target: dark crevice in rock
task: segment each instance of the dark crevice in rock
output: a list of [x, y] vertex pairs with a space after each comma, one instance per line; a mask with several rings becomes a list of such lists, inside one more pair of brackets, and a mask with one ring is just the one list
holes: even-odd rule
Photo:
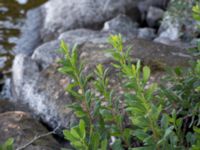
[[[4, 81], [4, 77], [3, 73], [0, 72], [0, 94], [1, 94], [2, 89], [3, 91]], [[1, 96], [2, 95], [0, 95], [0, 96]]]

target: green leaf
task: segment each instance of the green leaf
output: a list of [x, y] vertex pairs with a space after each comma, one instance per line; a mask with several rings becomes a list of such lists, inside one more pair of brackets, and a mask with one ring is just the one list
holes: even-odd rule
[[58, 69], [59, 72], [63, 74], [73, 73], [73, 69], [69, 67], [62, 67]]
[[177, 76], [181, 76], [182, 75], [182, 71], [180, 67], [176, 67], [174, 70]]
[[149, 125], [149, 123], [146, 118], [145, 120], [145, 117], [141, 116], [134, 116], [130, 118], [132, 119], [131, 120], [133, 124], [141, 128], [147, 128]]
[[176, 120], [176, 124], [178, 128], [181, 128], [183, 122], [182, 118], [180, 118]]
[[164, 138], [165, 139], [173, 132], [174, 126], [172, 126], [168, 127], [165, 131]]
[[5, 143], [6, 144], [0, 145], [0, 150], [14, 150], [13, 147], [14, 139], [13, 138], [9, 138]]
[[136, 66], [136, 72], [139, 73], [141, 66], [141, 62], [142, 61], [138, 60]]
[[98, 64], [96, 68], [98, 73], [101, 75], [103, 75], [103, 68], [102, 64]]
[[150, 114], [151, 116], [154, 120], [158, 120], [161, 112], [163, 109], [162, 110], [162, 105], [157, 106], [153, 104], [151, 104], [151, 113]]
[[200, 60], [197, 60], [196, 66], [195, 67], [195, 71], [199, 76], [200, 78]]
[[194, 132], [200, 135], [200, 128], [194, 126], [193, 128]]
[[85, 98], [87, 103], [87, 106], [90, 107], [92, 98], [92, 94], [90, 90], [87, 90], [85, 94]]
[[157, 88], [157, 84], [155, 83], [153, 84], [151, 84], [147, 90], [145, 92], [145, 96], [146, 100], [150, 101], [152, 99], [153, 95]]
[[79, 123], [80, 135], [82, 139], [85, 139], [86, 135], [85, 128], [85, 122], [82, 120], [81, 119]]
[[[77, 150], [81, 149], [80, 150], [87, 150], [86, 147], [81, 141], [77, 140], [78, 141], [74, 141], [71, 143]], [[85, 148], [86, 149], [84, 149], [84, 148]]]
[[62, 49], [64, 53], [68, 55], [69, 54], [69, 50], [68, 46], [64, 41], [63, 39], [60, 44], [60, 46]]
[[118, 69], [122, 68], [121, 67], [120, 65], [112, 63], [112, 66]]
[[161, 120], [161, 127], [165, 129], [168, 127], [169, 123], [169, 116], [167, 114], [163, 114]]
[[78, 126], [74, 127], [70, 130], [71, 136], [72, 134], [75, 138], [80, 139], [81, 137], [80, 133], [79, 135], [79, 130]]
[[[141, 115], [145, 114], [145, 108], [141, 106], [140, 106], [140, 108], [137, 107], [128, 107], [128, 108], [126, 108], [126, 110], [127, 112], [132, 112], [132, 114], [137, 114], [138, 115], [140, 114]], [[141, 109], [142, 108], [142, 109]]]
[[65, 139], [71, 141], [72, 142], [78, 140], [78, 139], [73, 136], [70, 131], [66, 130], [63, 131], [64, 137]]
[[121, 140], [120, 139], [116, 139], [114, 143], [113, 143], [111, 147], [112, 147], [112, 150], [124, 150], [122, 146]]
[[93, 133], [90, 138], [90, 149], [93, 150], [98, 150], [100, 141], [100, 137], [99, 133]]
[[138, 129], [133, 132], [134, 136], [135, 136], [142, 141], [147, 137], [148, 137], [148, 134], [142, 130], [140, 129]]
[[76, 116], [80, 118], [82, 118], [86, 116], [86, 113], [83, 111], [75, 111]]
[[119, 61], [121, 60], [121, 56], [120, 53], [115, 52], [115, 53], [112, 54], [114, 60]]
[[76, 65], [78, 58], [78, 54], [76, 48], [77, 50], [77, 45], [74, 45], [74, 46], [72, 50], [72, 62], [75, 66]]
[[124, 86], [126, 88], [135, 89], [137, 87], [137, 83], [135, 82], [126, 82]]
[[113, 120], [113, 116], [111, 112], [110, 111], [105, 109], [101, 109], [100, 112], [103, 117], [105, 121], [112, 121]]
[[146, 83], [149, 79], [150, 75], [150, 68], [146, 66], [144, 67], [143, 68], [143, 81], [145, 85]]
[[200, 5], [196, 4], [197, 5], [193, 6], [192, 10], [193, 12], [193, 17], [196, 21], [200, 21]]
[[102, 140], [101, 145], [101, 149], [99, 150], [107, 150], [107, 147], [108, 143], [107, 139], [103, 139], [105, 140]]
[[142, 147], [132, 148], [128, 150], [155, 150], [155, 147], [151, 146], [145, 146], [147, 147]]
[[128, 46], [125, 54], [126, 58], [129, 59], [131, 50], [132, 50], [132, 46]]
[[124, 137], [126, 141], [128, 141], [129, 144], [131, 139], [131, 138], [133, 134], [133, 130], [128, 128], [125, 128], [123, 132], [123, 137]]
[[14, 139], [13, 138], [9, 138], [6, 142], [5, 145], [9, 146], [13, 144], [14, 143]]

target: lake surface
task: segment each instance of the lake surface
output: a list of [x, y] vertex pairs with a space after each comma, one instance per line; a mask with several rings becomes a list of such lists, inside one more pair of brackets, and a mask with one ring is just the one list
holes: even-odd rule
[[0, 0], [0, 87], [3, 83], [5, 78], [11, 75], [11, 71], [12, 61], [14, 57], [13, 54], [12, 49], [14, 48], [16, 39], [20, 37], [20, 33], [21, 33], [20, 29], [22, 26], [25, 20], [27, 11], [31, 9], [36, 8], [48, 0]]

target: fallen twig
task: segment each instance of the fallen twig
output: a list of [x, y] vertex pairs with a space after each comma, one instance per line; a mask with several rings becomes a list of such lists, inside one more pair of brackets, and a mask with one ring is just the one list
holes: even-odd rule
[[53, 131], [43, 134], [36, 136], [30, 141], [24, 145], [16, 149], [17, 150], [23, 150], [24, 149], [39, 139], [43, 138], [44, 137], [48, 136], [52, 134], [55, 134], [57, 130], [58, 130], [60, 126], [57, 126]]

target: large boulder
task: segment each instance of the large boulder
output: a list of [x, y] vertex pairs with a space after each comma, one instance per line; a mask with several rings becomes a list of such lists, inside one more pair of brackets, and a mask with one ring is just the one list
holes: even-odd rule
[[[136, 28], [138, 24], [134, 24], [127, 16], [121, 15], [114, 19], [105, 23], [104, 27], [105, 27], [102, 31], [98, 31], [87, 29], [78, 29], [67, 31], [61, 34], [58, 38], [58, 39], [48, 42], [45, 43], [36, 48], [32, 55], [32, 59], [33, 59], [39, 63], [42, 68], [44, 68], [51, 64], [60, 57], [60, 54], [58, 50], [59, 49], [60, 41], [63, 40], [68, 44], [70, 48], [74, 46], [75, 45], [80, 45], [86, 42], [97, 43], [107, 43], [109, 35], [114, 34], [120, 33], [124, 33], [124, 34], [129, 32], [129, 36], [125, 35], [124, 37], [124, 41], [126, 41], [137, 36], [137, 32], [138, 32]], [[147, 37], [147, 35], [141, 36], [148, 39], [150, 35], [152, 39], [153, 33], [151, 32], [155, 32], [150, 30], [151, 31], [146, 31], [151, 34]], [[123, 24], [123, 20], [125, 20], [129, 23], [126, 28], [122, 28], [124, 27]], [[106, 24], [109, 24], [109, 26], [113, 26], [108, 28], [105, 26], [108, 26]], [[122, 26], [118, 27], [117, 25], [122, 25]], [[115, 22], [114, 24], [112, 23]]]
[[[37, 54], [33, 54], [32, 58], [22, 55], [17, 55], [14, 61], [13, 68], [13, 85], [12, 85], [14, 96], [18, 102], [25, 104], [31, 109], [34, 114], [38, 116], [46, 123], [53, 127], [60, 125], [65, 127], [69, 127], [71, 123], [75, 121], [71, 111], [66, 105], [71, 103], [73, 100], [64, 89], [68, 84], [72, 80], [68, 77], [62, 75], [57, 71], [58, 67], [55, 63], [56, 58], [60, 58], [62, 55], [54, 55], [58, 53], [57, 52], [56, 48], [59, 48], [59, 41], [54, 41], [56, 42], [52, 45], [56, 47], [49, 47], [48, 49], [48, 44], [39, 50], [36, 48]], [[184, 66], [188, 65], [189, 60], [194, 59], [183, 49], [178, 48], [161, 44], [154, 43], [149, 41], [138, 39], [133, 40], [129, 40], [129, 42], [125, 42], [125, 46], [132, 45], [131, 56], [134, 60], [141, 59], [143, 63], [149, 65], [155, 69], [163, 69], [166, 65], [173, 66]], [[93, 42], [86, 42], [79, 46], [78, 51], [80, 55], [80, 59], [86, 62], [89, 66], [85, 67], [91, 71], [95, 65], [99, 63], [106, 64], [110, 64], [111, 60], [109, 55], [107, 54], [105, 50], [111, 47], [105, 42], [101, 42], [97, 43]], [[92, 37], [90, 40], [92, 41]], [[42, 55], [42, 57], [38, 56]]]
[[[125, 14], [125, 13], [130, 11], [131, 10], [137, 9], [137, 5], [140, 0], [117, 0], [119, 1], [113, 0], [72, 0], [74, 1], [68, 0], [51, 0], [46, 3], [43, 8], [43, 13], [45, 17], [43, 27], [41, 30], [41, 34], [44, 40], [46, 41], [58, 36], [61, 33], [67, 30], [81, 28], [88, 28], [97, 29], [101, 28], [104, 22], [115, 17], [116, 16], [120, 14]], [[133, 13], [131, 17], [134, 21], [141, 14], [137, 13]]]
[[[192, 12], [193, 0], [184, 1], [180, 0], [172, 0], [174, 1], [170, 1], [168, 9], [165, 13], [161, 25], [159, 29], [159, 37], [155, 40], [158, 42], [164, 43], [169, 45], [174, 41], [178, 41], [189, 42], [194, 38], [199, 35], [199, 30], [196, 25], [197, 25], [198, 22], [194, 21], [193, 17], [192, 16]], [[179, 5], [179, 7], [176, 6]]]
[[[143, 64], [147, 65], [156, 69], [161, 69], [161, 70], [168, 66], [172, 67], [183, 66], [181, 67], [187, 66], [189, 65], [189, 61], [194, 59], [194, 57], [189, 54], [186, 49], [176, 47], [172, 46], [168, 46], [163, 44], [157, 43], [155, 43], [151, 41], [143, 39], [134, 39], [126, 42], [124, 44], [125, 47], [131, 47], [130, 55], [133, 61], [136, 60], [140, 59], [143, 63]], [[93, 64], [95, 65], [99, 63], [106, 63], [110, 62], [110, 58], [108, 54], [107, 55], [106, 50], [111, 48], [109, 44], [105, 44], [98, 43], [100, 44], [89, 43], [85, 43], [85, 44], [81, 46], [79, 50], [81, 54], [81, 60], [85, 60], [88, 64]]]
[[156, 36], [155, 31], [156, 33], [155, 29], [151, 28], [141, 28], [138, 30], [138, 34], [137, 37], [139, 38], [151, 40], [155, 38]]
[[86, 42], [99, 43], [106, 43], [107, 41], [107, 37], [109, 36], [109, 32], [106, 32], [102, 31], [102, 32], [86, 29], [75, 29], [77, 30], [73, 30], [62, 33], [57, 40], [51, 41], [43, 44], [37, 48], [34, 52], [32, 56], [32, 59], [36, 60], [43, 68], [47, 67], [48, 65], [53, 63], [54, 62], [59, 58], [60, 58], [60, 54], [58, 50], [59, 49], [60, 41], [63, 40], [67, 43], [68, 43], [69, 47], [73, 47], [76, 43], [76, 45], [80, 45]]
[[17, 102], [27, 106], [33, 114], [40, 118], [51, 127], [55, 127], [59, 125], [66, 127], [69, 127], [74, 118], [70, 109], [65, 106], [73, 101], [66, 91], [64, 89], [70, 81], [69, 77], [64, 77], [59, 73], [57, 72], [56, 67], [53, 66], [40, 71], [40, 67], [36, 61], [32, 60], [31, 58], [21, 54], [18, 54], [15, 58], [13, 65], [13, 87], [12, 85], [13, 96]]
[[137, 22], [133, 22], [130, 18], [125, 15], [118, 15], [117, 17], [113, 18], [113, 19], [106, 22], [105, 23], [103, 29], [103, 31], [107, 31], [113, 33], [113, 34], [117, 34], [119, 33], [125, 36], [136, 37], [138, 32], [138, 26], [139, 26]]
[[159, 26], [159, 22], [160, 22], [164, 14], [164, 11], [162, 9], [155, 7], [151, 7], [153, 6], [149, 7], [147, 14], [147, 18], [146, 18], [148, 26], [151, 27], [158, 27]]
[[13, 71], [13, 77], [12, 86], [14, 98], [23, 104], [27, 105], [35, 115], [40, 117], [43, 121], [47, 123], [52, 127], [54, 127], [60, 124], [65, 127], [68, 127], [74, 120], [70, 109], [66, 108], [66, 104], [73, 102], [71, 98], [64, 90], [65, 86], [70, 82], [70, 79], [61, 75], [61, 74], [57, 72], [57, 66], [52, 66], [50, 65], [55, 64], [57, 59], [61, 58], [61, 54], [58, 52], [60, 40], [63, 40], [69, 44], [69, 47], [71, 47], [75, 44], [81, 45], [87, 41], [95, 43], [106, 43], [107, 41], [108, 33], [84, 29], [78, 29], [76, 30], [69, 31], [60, 35], [59, 39], [54, 41], [48, 42], [38, 47], [34, 52], [31, 58], [22, 54], [18, 55], [15, 57], [12, 69]]
[[58, 40], [63, 40], [69, 44], [70, 45], [78, 44], [79, 45], [86, 42], [99, 43], [103, 43], [107, 42], [107, 38], [110, 34], [110, 30], [107, 32], [101, 31], [103, 32], [93, 30], [85, 29], [75, 29], [77, 30], [73, 30], [62, 33], [59, 37]]
[[167, 9], [166, 8], [170, 0], [146, 0], [144, 1], [140, 1], [139, 5], [138, 3], [138, 8], [141, 14], [143, 20], [145, 20], [149, 9], [151, 6], [156, 7], [163, 9]]
[[[29, 142], [36, 136], [38, 136], [42, 134], [48, 133], [48, 130], [36, 120], [32, 118], [29, 114], [23, 112], [17, 111], [12, 112], [1, 113], [0, 116], [0, 144], [2, 144], [9, 138], [14, 138], [14, 149], [16, 149], [27, 144]], [[25, 150], [59, 150], [60, 148], [58, 144], [55, 140], [51, 135], [44, 137], [37, 140], [26, 147]]]

